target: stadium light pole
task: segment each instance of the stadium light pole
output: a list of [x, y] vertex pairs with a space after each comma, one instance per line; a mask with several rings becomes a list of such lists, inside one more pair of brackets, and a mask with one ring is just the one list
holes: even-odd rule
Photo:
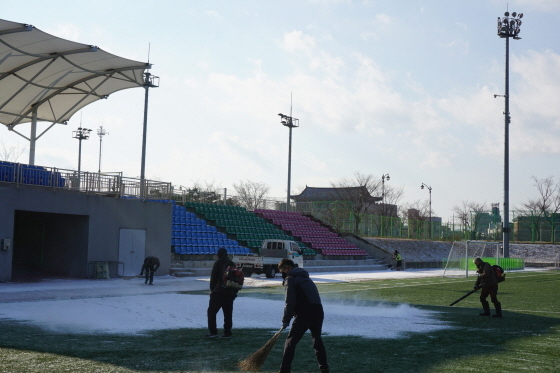
[[429, 238], [432, 239], [432, 200], [431, 196], [432, 192], [432, 187], [427, 185], [427, 184], [422, 183], [421, 185], [421, 189], [423, 189], [426, 187], [429, 191]]
[[390, 177], [388, 173], [387, 174], [383, 174], [381, 178], [382, 178], [382, 201], [384, 204], [384, 198], [385, 192], [384, 194], [385, 187], [384, 189], [385, 180], [389, 181], [390, 179]]
[[281, 117], [281, 124], [289, 128], [289, 143], [288, 166], [288, 173], [287, 192], [286, 211], [290, 211], [290, 202], [291, 180], [291, 164], [292, 142], [292, 129], [299, 126], [299, 119], [279, 113], [278, 115]]
[[79, 147], [78, 168], [78, 175], [77, 179], [78, 189], [80, 188], [81, 184], [81, 156], [82, 144], [82, 140], [88, 140], [90, 135], [91, 129], [89, 129], [80, 127], [76, 130], [78, 131], [73, 131], [73, 138], [75, 138], [79, 140]]
[[384, 189], [385, 180], [389, 181], [390, 179], [390, 177], [388, 173], [387, 174], [383, 174], [381, 178], [382, 178], [382, 206], [381, 225], [381, 237], [385, 236], [384, 235], [384, 225], [383, 227], [385, 208], [384, 200], [385, 192], [384, 194], [385, 187]]
[[72, 137], [78, 139], [79, 141], [79, 147], [78, 168], [78, 174], [80, 174], [81, 170], [81, 158], [82, 140], [88, 140], [90, 136], [91, 129], [89, 129], [80, 127], [75, 131], [73, 131], [73, 133]]
[[149, 88], [155, 88], [159, 86], [159, 77], [152, 75], [149, 71], [144, 74], [144, 82], [143, 86], [145, 89], [144, 117], [143, 122], [143, 134], [142, 145], [141, 168], [141, 172], [140, 176], [141, 182], [141, 196], [144, 197], [146, 196], [145, 179], [145, 170], [146, 150], [147, 128], [148, 106]]
[[[505, 126], [504, 157], [504, 218], [502, 230], [503, 234], [503, 257], [509, 258], [509, 238], [510, 233], [509, 220], [509, 126], [511, 119], [509, 108], [509, 39], [519, 40], [520, 27], [522, 23], [521, 19], [523, 16], [522, 12], [518, 14], [514, 12], [510, 14], [507, 10], [502, 17], [498, 17], [497, 29], [497, 33], [500, 38], [504, 38], [506, 43], [505, 62], [505, 91], [503, 96], [505, 100], [504, 120]], [[502, 95], [494, 95], [494, 98], [498, 97], [502, 97]]]
[[100, 140], [99, 149], [99, 157], [98, 174], [97, 178], [98, 178], [97, 182], [97, 186], [99, 191], [101, 190], [101, 169], [102, 149], [102, 140], [103, 136], [107, 135], [109, 133], [102, 127], [104, 126], [100, 126], [97, 130], [97, 136], [98, 134]]
[[100, 175], [101, 171], [101, 167], [102, 151], [102, 140], [103, 136], [110, 134], [102, 127], [104, 126], [100, 126], [97, 130], [97, 135], [98, 135], [100, 140], [99, 155], [99, 161], [98, 172]]

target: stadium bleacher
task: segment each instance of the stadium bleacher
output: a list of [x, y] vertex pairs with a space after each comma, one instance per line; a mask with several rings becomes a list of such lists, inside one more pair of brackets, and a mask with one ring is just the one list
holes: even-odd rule
[[63, 187], [66, 181], [58, 172], [48, 170], [44, 167], [31, 165], [0, 161], [0, 181], [14, 183], [29, 184], [33, 185]]
[[210, 225], [203, 219], [198, 218], [194, 212], [188, 212], [185, 206], [173, 204], [172, 233], [171, 244], [176, 254], [199, 255], [197, 254], [211, 255], [216, 254], [218, 249], [222, 247], [226, 248], [230, 254], [247, 254], [251, 251], [246, 247], [239, 245], [238, 241], [229, 239], [226, 234], [218, 231], [216, 226]]
[[229, 234], [235, 237], [238, 241], [245, 242], [247, 247], [253, 252], [257, 253], [264, 239], [278, 239], [295, 241], [302, 250], [308, 250], [305, 244], [301, 242], [292, 236], [287, 234], [262, 218], [240, 206], [217, 205], [192, 202], [186, 202], [185, 206], [204, 217], [207, 221], [211, 221], [217, 227], [219, 227]]
[[305, 216], [298, 212], [291, 212], [274, 210], [256, 209], [254, 212], [266, 219], [270, 219], [275, 224], [281, 226], [283, 230], [290, 232], [292, 236], [299, 237], [303, 243], [311, 247], [311, 249], [319, 250], [323, 256], [368, 256], [368, 252], [345, 240], [336, 233], [323, 226], [318, 222], [313, 220], [309, 217]]

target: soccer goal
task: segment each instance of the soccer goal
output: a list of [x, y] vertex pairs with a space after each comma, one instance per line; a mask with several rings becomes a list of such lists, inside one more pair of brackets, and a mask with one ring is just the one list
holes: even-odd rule
[[474, 258], [479, 257], [491, 264], [498, 264], [503, 255], [501, 242], [467, 241], [455, 241], [452, 245], [447, 260], [444, 259], [443, 268], [444, 268], [443, 277], [469, 277], [469, 271], [472, 273], [476, 272], [476, 267], [473, 262]]

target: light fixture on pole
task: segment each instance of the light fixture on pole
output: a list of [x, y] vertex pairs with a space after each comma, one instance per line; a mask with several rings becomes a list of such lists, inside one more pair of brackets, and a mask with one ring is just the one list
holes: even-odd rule
[[426, 187], [429, 191], [429, 238], [432, 239], [432, 200], [431, 195], [432, 191], [432, 187], [427, 185], [427, 184], [422, 183], [421, 185], [421, 189], [423, 189]]
[[509, 258], [509, 235], [510, 231], [509, 222], [509, 126], [511, 119], [509, 108], [509, 37], [515, 40], [519, 40], [520, 27], [522, 23], [521, 19], [523, 16], [522, 12], [518, 14], [515, 12], [511, 13], [511, 18], [509, 12], [505, 12], [504, 17], [498, 17], [497, 32], [498, 36], [505, 39], [506, 43], [505, 74], [505, 95], [494, 95], [494, 97], [504, 97], [505, 101], [504, 119], [505, 125], [504, 158], [504, 219], [502, 228], [503, 234], [503, 257]]
[[292, 141], [292, 128], [299, 127], [299, 119], [279, 113], [278, 115], [281, 117], [281, 124], [289, 128], [289, 145], [288, 168], [288, 179], [287, 192], [286, 211], [290, 211], [290, 202], [291, 180], [291, 163]]
[[100, 139], [99, 158], [99, 163], [98, 172], [100, 175], [101, 171], [101, 167], [102, 151], [102, 140], [103, 136], [110, 134], [102, 127], [104, 126], [100, 126], [97, 130], [97, 135], [98, 135]]
[[72, 137], [78, 139], [79, 141], [79, 148], [78, 169], [78, 174], [80, 174], [81, 170], [81, 156], [82, 140], [88, 140], [90, 135], [91, 129], [89, 129], [80, 127], [75, 131], [73, 131], [73, 133]]
[[385, 197], [384, 189], [385, 191], [384, 186], [385, 180], [389, 181], [390, 179], [390, 178], [389, 174], [383, 174], [381, 178], [382, 178], [382, 201], [384, 204], [384, 195]]

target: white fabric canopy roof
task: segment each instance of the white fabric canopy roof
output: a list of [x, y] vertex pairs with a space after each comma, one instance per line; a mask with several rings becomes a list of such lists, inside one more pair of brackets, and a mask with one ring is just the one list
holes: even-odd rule
[[53, 122], [49, 128], [56, 123], [65, 123], [81, 108], [97, 100], [106, 98], [112, 93], [123, 89], [144, 86], [144, 71], [151, 66], [147, 63], [122, 58], [104, 51], [95, 46], [77, 43], [56, 37], [41, 31], [32, 26], [0, 19], [0, 122], [13, 131], [33, 142], [41, 135], [35, 137], [33, 130], [30, 139], [14, 130], [15, 126], [23, 123], [40, 121]]
[[148, 64], [115, 56], [94, 46], [74, 42], [59, 38], [43, 32], [31, 26], [7, 21], [0, 19], [0, 122], [12, 128], [18, 124], [31, 121], [32, 107], [37, 106], [38, 121], [65, 123], [76, 111], [90, 103], [123, 89], [143, 86], [143, 74], [145, 69], [149, 68]]

